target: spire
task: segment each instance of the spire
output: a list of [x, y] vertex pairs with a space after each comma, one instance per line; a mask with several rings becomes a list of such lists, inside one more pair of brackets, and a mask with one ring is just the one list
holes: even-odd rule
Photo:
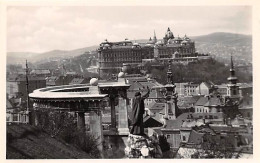
[[230, 72], [230, 77], [228, 77], [228, 81], [232, 84], [236, 84], [237, 82], [237, 77], [235, 75], [234, 65], [233, 62], [232, 55], [231, 53], [231, 57]]
[[153, 42], [156, 43], [157, 41], [155, 30], [154, 29], [154, 33]]
[[27, 59], [26, 62], [26, 86], [27, 100], [27, 111], [29, 111], [29, 87], [28, 74], [28, 68]]
[[234, 70], [234, 67], [232, 57], [232, 53], [231, 55], [231, 69]]
[[172, 84], [173, 83], [172, 78], [171, 64], [171, 60], [169, 60], [168, 64], [169, 62], [168, 66], [167, 77], [167, 84]]
[[168, 27], [167, 31], [170, 31], [170, 28]]

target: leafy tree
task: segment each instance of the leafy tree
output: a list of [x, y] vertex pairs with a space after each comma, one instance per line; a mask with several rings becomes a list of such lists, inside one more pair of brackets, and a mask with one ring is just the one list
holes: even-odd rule
[[[227, 78], [228, 78], [230, 74], [229, 70], [230, 68], [229, 66], [225, 66], [223, 63], [219, 62], [214, 59], [211, 59], [207, 60], [200, 60], [195, 62], [191, 62], [187, 64], [176, 63], [172, 63], [171, 68], [171, 69], [173, 76], [173, 80], [175, 83], [182, 82], [188, 82], [201, 83], [202, 81], [206, 81], [210, 80], [217, 84], [228, 83]], [[168, 64], [164, 64], [164, 65], [160, 67], [156, 66], [156, 67], [151, 64], [152, 63], [147, 63], [144, 67], [147, 72], [152, 74], [152, 77], [156, 78], [160, 83], [165, 84], [166, 84], [167, 80], [167, 78], [166, 74], [168, 70]], [[240, 83], [241, 82], [252, 82], [252, 76], [243, 72], [236, 71], [236, 75], [238, 78]]]
[[100, 153], [97, 147], [98, 146], [97, 141], [97, 139], [92, 135], [83, 131], [78, 130], [77, 128], [76, 117], [71, 113], [62, 111], [58, 111], [50, 109], [39, 109], [38, 112], [38, 117], [39, 123], [38, 127], [47, 133], [52, 137], [60, 139], [66, 142], [67, 143], [72, 144], [78, 147], [87, 153], [88, 153], [93, 157], [98, 158], [100, 157]]
[[234, 143], [231, 139], [233, 138], [234, 141], [234, 137], [224, 137], [214, 136], [210, 134], [204, 134], [202, 143], [193, 145], [193, 147], [195, 150], [195, 151], [191, 156], [191, 158], [230, 158], [239, 157], [237, 152], [235, 150]]

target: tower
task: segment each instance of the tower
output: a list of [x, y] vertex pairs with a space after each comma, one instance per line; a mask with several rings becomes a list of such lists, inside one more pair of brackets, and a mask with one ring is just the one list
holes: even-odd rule
[[229, 83], [228, 82], [227, 88], [228, 88], [227, 92], [227, 96], [229, 96], [231, 98], [238, 98], [239, 96], [239, 88], [237, 84], [237, 77], [235, 76], [235, 72], [232, 58], [232, 54], [231, 56], [231, 62], [230, 71], [230, 75], [227, 79]]
[[154, 31], [153, 42], [156, 43], [157, 41], [155, 30]]
[[[171, 60], [169, 60], [169, 65], [167, 73], [167, 83], [164, 87], [164, 89], [167, 91], [164, 94], [164, 95], [166, 99], [166, 108], [165, 112], [166, 118], [175, 119], [180, 115], [179, 110], [177, 105], [178, 97], [177, 93], [175, 93], [175, 87], [176, 87], [174, 83], [173, 82], [172, 77], [171, 64]], [[171, 115], [169, 114], [170, 112], [171, 114]]]

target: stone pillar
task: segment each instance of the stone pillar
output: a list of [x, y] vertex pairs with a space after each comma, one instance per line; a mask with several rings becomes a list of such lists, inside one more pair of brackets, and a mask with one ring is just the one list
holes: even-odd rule
[[118, 110], [118, 129], [119, 135], [127, 135], [129, 134], [128, 121], [128, 115], [127, 110], [126, 99], [125, 99], [121, 97], [119, 97]]
[[98, 149], [100, 150], [101, 154], [102, 158], [103, 156], [103, 135], [102, 120], [102, 116], [100, 112], [101, 111], [90, 111], [90, 133], [97, 139]]
[[77, 128], [81, 131], [85, 132], [85, 113], [83, 112], [78, 112], [77, 123]]
[[37, 126], [39, 125], [39, 119], [38, 115], [37, 110], [34, 109], [33, 113], [34, 111], [34, 125]]
[[116, 129], [116, 117], [115, 102], [115, 98], [112, 94], [112, 97], [110, 97], [110, 101], [111, 115], [111, 127], [112, 129]]

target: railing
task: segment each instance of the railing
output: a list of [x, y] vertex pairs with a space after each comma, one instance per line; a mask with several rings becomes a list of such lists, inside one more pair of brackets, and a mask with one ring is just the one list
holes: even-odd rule
[[19, 113], [6, 112], [6, 121], [8, 124], [13, 123], [21, 123], [25, 124], [29, 123], [29, 116], [28, 112], [17, 112]]

